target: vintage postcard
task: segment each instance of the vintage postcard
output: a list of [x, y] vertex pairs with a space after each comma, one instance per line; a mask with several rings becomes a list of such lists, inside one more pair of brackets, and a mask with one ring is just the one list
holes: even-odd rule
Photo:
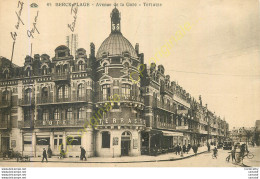
[[6, 167], [7, 174], [11, 167], [187, 167], [260, 167], [260, 63], [259, 44], [260, 21], [259, 2], [255, 0], [175, 0], [149, 0], [145, 1], [131, 0], [84, 0], [80, 1], [72, 0], [0, 0], [0, 167]]

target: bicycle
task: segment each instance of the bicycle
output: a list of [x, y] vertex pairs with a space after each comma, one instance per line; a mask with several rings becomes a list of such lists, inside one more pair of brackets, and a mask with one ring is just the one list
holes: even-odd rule
[[246, 158], [251, 159], [255, 156], [250, 152], [248, 150], [247, 154], [244, 155], [244, 157], [248, 157]]

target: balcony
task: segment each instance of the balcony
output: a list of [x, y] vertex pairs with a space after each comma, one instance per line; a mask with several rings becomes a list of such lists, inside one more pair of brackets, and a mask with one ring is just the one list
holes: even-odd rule
[[168, 87], [164, 85], [162, 85], [160, 89], [160, 92], [163, 94], [167, 94], [172, 95], [173, 93], [170, 87]]
[[2, 100], [4, 101], [0, 101], [0, 108], [6, 108], [11, 107], [11, 100]]
[[35, 123], [35, 128], [52, 128], [63, 127], [61, 128], [68, 127], [83, 127], [85, 122], [88, 119], [82, 118], [81, 119], [77, 119], [65, 120], [66, 119], [62, 120], [36, 120]]
[[34, 122], [30, 120], [26, 120], [24, 121], [18, 121], [18, 128], [22, 129], [23, 128], [33, 128], [34, 124]]
[[201, 129], [200, 130], [199, 128], [198, 133], [203, 134], [208, 134], [208, 131]]
[[8, 121], [0, 121], [0, 129], [4, 130], [2, 129], [8, 129], [9, 128]]
[[65, 72], [63, 73], [55, 73], [51, 74], [52, 80], [55, 81], [68, 81], [70, 79], [70, 75], [69, 72]]
[[52, 96], [47, 97], [43, 98], [41, 97], [37, 97], [37, 104], [40, 105], [56, 104], [65, 103], [72, 103], [83, 102], [87, 102], [88, 100], [86, 95], [82, 95], [82, 97], [79, 97], [75, 95], [74, 95], [72, 96], [71, 96], [67, 98], [54, 99], [54, 97]]
[[135, 102], [144, 103], [144, 101], [143, 97], [137, 96], [130, 96], [119, 94], [114, 94], [114, 97], [112, 94], [111, 96], [107, 95], [102, 96], [102, 95], [100, 96], [98, 101], [101, 102], [109, 102], [107, 101], [113, 102], [115, 97], [117, 99], [114, 101], [123, 102]]
[[183, 126], [176, 126], [176, 130], [188, 130], [189, 128], [189, 126], [185, 125]]
[[18, 105], [21, 106], [31, 106], [35, 104], [35, 99], [33, 98], [29, 99], [19, 99], [18, 101]]
[[175, 113], [176, 111], [173, 105], [172, 107], [170, 104], [165, 104], [160, 101], [156, 101], [153, 103], [153, 107], [156, 108], [168, 111], [168, 112]]
[[157, 121], [155, 125], [156, 128], [165, 129], [175, 129], [174, 124], [162, 122]]

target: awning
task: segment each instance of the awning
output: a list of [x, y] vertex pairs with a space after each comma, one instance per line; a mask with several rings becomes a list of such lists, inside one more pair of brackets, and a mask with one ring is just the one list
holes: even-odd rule
[[183, 136], [183, 133], [177, 132], [163, 131], [162, 131], [164, 136]]

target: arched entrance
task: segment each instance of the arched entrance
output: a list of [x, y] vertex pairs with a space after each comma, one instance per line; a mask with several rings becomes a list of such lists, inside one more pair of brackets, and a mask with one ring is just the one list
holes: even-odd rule
[[129, 132], [123, 132], [121, 138], [121, 156], [128, 156], [130, 151], [131, 141], [131, 133]]

